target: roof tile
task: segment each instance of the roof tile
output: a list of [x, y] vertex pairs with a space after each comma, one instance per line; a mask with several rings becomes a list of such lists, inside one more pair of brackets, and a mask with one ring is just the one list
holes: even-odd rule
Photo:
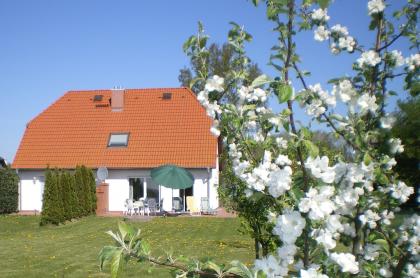
[[[198, 168], [215, 167], [217, 152], [217, 140], [210, 132], [211, 120], [207, 115], [192, 92], [186, 88], [157, 88], [155, 89], [131, 89], [125, 90], [123, 111], [118, 112], [112, 111], [110, 107], [96, 107], [97, 104], [104, 105], [108, 104], [111, 97], [111, 90], [78, 91], [69, 91], [31, 121], [28, 125], [12, 165], [14, 168], [35, 169], [40, 169], [48, 167], [73, 168], [79, 163], [94, 168], [105, 166], [111, 168], [153, 168], [163, 164], [170, 163], [189, 168]], [[128, 147], [123, 148], [107, 148], [110, 132], [130, 132]], [[172, 100], [162, 100], [162, 92], [172, 92]], [[99, 102], [93, 102], [94, 95], [104, 95], [103, 100]]]

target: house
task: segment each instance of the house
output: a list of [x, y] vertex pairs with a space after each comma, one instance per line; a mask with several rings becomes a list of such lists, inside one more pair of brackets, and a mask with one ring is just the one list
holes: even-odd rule
[[[17, 172], [20, 178], [19, 193], [19, 210], [24, 211], [40, 211], [42, 207], [42, 200], [44, 185], [44, 173], [46, 168], [74, 169], [78, 165], [85, 165], [95, 171], [104, 166], [109, 172], [104, 182], [108, 184], [108, 194], [107, 211], [119, 213], [123, 211], [126, 199], [153, 198], [157, 201], [161, 200], [164, 211], [172, 209], [172, 197], [194, 196], [195, 201], [199, 203], [202, 197], [209, 197], [210, 208], [218, 208], [217, 186], [218, 182], [217, 139], [210, 133], [211, 121], [204, 108], [200, 105], [192, 91], [187, 88], [157, 88], [153, 89], [124, 89], [77, 91], [69, 91], [27, 124], [25, 133], [18, 149], [12, 166]], [[194, 184], [191, 189], [181, 190], [173, 190], [153, 183], [150, 177], [150, 170], [165, 164], [174, 164], [188, 169], [194, 176]]]

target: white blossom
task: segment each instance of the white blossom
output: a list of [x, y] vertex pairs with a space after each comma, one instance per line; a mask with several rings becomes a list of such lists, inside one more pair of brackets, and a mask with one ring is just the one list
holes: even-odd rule
[[390, 152], [393, 154], [400, 153], [404, 152], [404, 147], [401, 143], [401, 139], [397, 138], [390, 138], [388, 142], [390, 146]]
[[324, 274], [320, 273], [318, 273], [318, 270], [314, 268], [310, 268], [307, 270], [301, 269], [300, 272], [300, 277], [303, 278], [328, 278], [328, 276]]
[[289, 190], [291, 185], [292, 180], [291, 175], [292, 175], [292, 171], [291, 167], [287, 166], [282, 169], [279, 169], [270, 173], [270, 178], [268, 182], [269, 189], [269, 193], [274, 197], [277, 198], [282, 195], [285, 191]]
[[379, 272], [380, 276], [388, 278], [392, 277], [392, 273], [389, 268], [389, 266], [385, 266], [385, 267], [380, 268]]
[[255, 260], [254, 267], [254, 269], [258, 271], [258, 270], [261, 271], [267, 275], [267, 278], [273, 278], [278, 277], [283, 274], [283, 269], [280, 265], [276, 258], [272, 255], [267, 256], [269, 257], [263, 257], [265, 258]]
[[257, 88], [253, 90], [253, 93], [251, 99], [255, 101], [259, 101], [264, 102], [267, 100], [267, 94], [264, 90], [260, 88]]
[[312, 157], [308, 157], [307, 161], [305, 163], [305, 167], [309, 169], [314, 177], [315, 177], [322, 180], [323, 182], [327, 183], [331, 183], [334, 181], [335, 177], [335, 172], [333, 167], [329, 167], [328, 164], [329, 164], [329, 160], [327, 156], [323, 156], [321, 159], [319, 156], [314, 159]]
[[283, 243], [288, 244], [294, 244], [297, 239], [301, 234], [306, 224], [305, 220], [298, 211], [286, 211], [281, 215], [277, 219], [277, 223], [273, 230], [274, 234], [279, 236]]
[[385, 225], [391, 225], [391, 220], [395, 218], [394, 212], [392, 211], [385, 210], [383, 211], [382, 211], [380, 215], [381, 215], [381, 223]]
[[401, 52], [402, 51], [394, 50], [390, 52], [390, 54], [394, 62], [396, 67], [399, 67], [404, 65], [405, 61], [404, 57], [403, 57]]
[[291, 165], [292, 163], [292, 162], [287, 155], [282, 155], [280, 154], [277, 158], [275, 162], [280, 166]]
[[407, 273], [408, 277], [415, 278], [420, 278], [420, 262], [417, 262], [416, 265], [410, 264], [412, 263], [407, 264]]
[[338, 40], [338, 46], [339, 48], [347, 50], [348, 52], [352, 52], [353, 51], [356, 44], [356, 42], [352, 36], [348, 36], [344, 37], [340, 37]]
[[277, 139], [276, 137], [276, 142], [279, 147], [285, 149], [287, 148], [287, 144], [288, 144], [287, 140], [286, 140], [282, 137], [278, 137]]
[[321, 99], [324, 104], [331, 106], [335, 106], [336, 104], [336, 100], [334, 95], [330, 95], [327, 91], [323, 90], [320, 84], [318, 83], [314, 85], [310, 85], [309, 88], [313, 93]]
[[316, 9], [315, 11], [314, 9], [311, 15], [312, 20], [323, 22], [327, 21], [331, 18], [327, 15], [327, 9]]
[[330, 32], [329, 30], [324, 27], [326, 26], [320, 25], [322, 26], [318, 26], [317, 29], [314, 30], [314, 39], [321, 42], [327, 40], [329, 38]]
[[359, 271], [359, 265], [357, 261], [356, 263], [355, 256], [349, 253], [332, 253], [330, 257], [333, 261], [337, 263], [341, 268], [342, 272], [348, 272], [352, 274], [357, 274]]
[[210, 131], [214, 136], [219, 137], [221, 132], [220, 131], [220, 130], [213, 126], [210, 128]]
[[333, 86], [333, 91], [332, 91], [336, 96], [338, 98], [345, 103], [346, 103], [353, 99], [357, 94], [353, 87], [351, 82], [348, 80], [346, 79], [341, 81], [338, 84], [338, 86], [336, 85]]
[[420, 66], [420, 54], [418, 53], [410, 55], [410, 57], [406, 58], [406, 63], [410, 71], [413, 71]]
[[379, 215], [371, 210], [366, 210], [365, 213], [359, 216], [359, 220], [361, 221], [362, 225], [364, 225], [368, 224], [369, 228], [373, 229], [377, 227], [377, 223], [375, 223], [381, 219]]
[[379, 252], [377, 252], [381, 249], [380, 246], [376, 245], [377, 244], [373, 244], [367, 243], [364, 249], [364, 258], [368, 261], [374, 261], [378, 256], [379, 258]]
[[362, 193], [361, 191], [356, 189], [349, 186], [350, 187], [345, 187], [339, 190], [337, 195], [334, 200], [337, 207], [337, 212], [338, 212], [343, 215], [351, 215], [352, 213], [353, 208], [358, 204], [359, 196], [363, 194]]
[[334, 202], [330, 199], [334, 193], [334, 187], [330, 186], [322, 186], [319, 191], [314, 188], [310, 188], [308, 192], [304, 195], [306, 196], [300, 200], [299, 205], [299, 210], [304, 213], [308, 213], [309, 218], [313, 220], [319, 220], [327, 218], [334, 210], [336, 208]]
[[384, 129], [391, 129], [395, 122], [396, 122], [396, 118], [390, 115], [383, 116], [380, 120], [381, 127]]
[[378, 105], [376, 102], [376, 98], [373, 94], [371, 97], [368, 93], [364, 93], [363, 95], [359, 97], [357, 101], [357, 105], [360, 110], [360, 113], [364, 114], [368, 111], [370, 111], [373, 113], [378, 109]]
[[323, 114], [326, 110], [326, 109], [323, 105], [322, 101], [319, 99], [312, 99], [310, 104], [306, 107], [306, 113], [310, 116], [314, 115], [312, 116], [318, 117]]
[[363, 52], [360, 58], [357, 59], [357, 64], [358, 62], [359, 67], [368, 66], [374, 67], [375, 66], [381, 62], [381, 59], [379, 55], [376, 51], [370, 50], [369, 51]]
[[349, 33], [347, 27], [343, 26], [342, 26], [339, 24], [335, 25], [331, 27], [331, 32], [334, 33], [335, 33], [340, 36], [344, 36], [344, 37], [349, 35]]
[[387, 170], [391, 170], [397, 163], [398, 162], [394, 159], [396, 158], [391, 158], [385, 165], [385, 169]]
[[384, 1], [382, 0], [370, 0], [368, 3], [368, 11], [369, 15], [377, 14], [378, 13], [382, 12], [385, 8], [386, 7]]
[[214, 91], [223, 92], [224, 90], [223, 86], [224, 84], [224, 78], [217, 76], [219, 75], [215, 75], [208, 79], [205, 85], [205, 89], [210, 92]]
[[311, 235], [317, 242], [319, 244], [323, 245], [326, 251], [332, 249], [336, 247], [336, 242], [333, 238], [333, 234], [328, 230], [322, 229], [316, 229], [318, 230], [314, 230]]
[[400, 202], [405, 203], [414, 192], [414, 190], [413, 188], [408, 186], [402, 181], [398, 181], [398, 183], [396, 184], [391, 184], [390, 191], [392, 192], [391, 195], [394, 198], [399, 200]]

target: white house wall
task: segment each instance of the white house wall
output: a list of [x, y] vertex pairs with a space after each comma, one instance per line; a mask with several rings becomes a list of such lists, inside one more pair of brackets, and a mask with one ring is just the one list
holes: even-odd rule
[[[129, 178], [145, 178], [150, 177], [150, 170], [122, 170], [108, 169], [109, 175], [105, 182], [109, 184], [109, 211], [123, 211], [125, 202], [129, 197]], [[193, 193], [195, 201], [198, 205], [200, 203], [201, 197], [207, 197], [207, 181], [210, 175], [210, 206], [214, 209], [218, 207], [218, 197], [217, 193], [218, 177], [218, 169], [210, 169], [210, 173], [205, 169], [188, 169], [193, 175], [195, 179], [193, 187]], [[174, 197], [179, 197], [179, 190], [174, 190], [161, 186], [161, 199], [163, 199], [163, 209], [168, 211], [172, 209], [172, 193]]]
[[[143, 178], [150, 177], [150, 170], [122, 170], [108, 169], [109, 175], [105, 182], [109, 184], [109, 211], [124, 211], [125, 200], [129, 198], [129, 178]], [[34, 210], [41, 211], [42, 207], [42, 197], [44, 184], [43, 179], [45, 171], [39, 171], [19, 170], [18, 172], [20, 179], [20, 210]], [[189, 169], [195, 179], [193, 187], [193, 193], [196, 204], [200, 203], [201, 197], [207, 197], [207, 188], [209, 179], [210, 191], [210, 207], [214, 209], [218, 207], [218, 196], [217, 192], [218, 178], [218, 168], [214, 169]], [[163, 209], [168, 211], [172, 209], [172, 190], [161, 186], [161, 199], [163, 199]], [[176, 197], [180, 196], [178, 190], [173, 190], [173, 196]]]
[[20, 179], [19, 188], [20, 195], [19, 198], [19, 210], [24, 211], [41, 211], [42, 207], [42, 198], [44, 186], [44, 171], [19, 171], [18, 174]]

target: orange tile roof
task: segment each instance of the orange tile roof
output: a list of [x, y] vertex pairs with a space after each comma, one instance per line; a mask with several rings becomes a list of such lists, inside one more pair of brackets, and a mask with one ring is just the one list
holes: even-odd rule
[[[210, 132], [211, 120], [192, 92], [186, 88], [160, 88], [156, 89], [131, 89], [125, 90], [123, 111], [118, 112], [112, 111], [108, 105], [112, 94], [111, 90], [75, 91], [68, 92], [35, 118], [28, 125], [12, 165], [13, 168], [28, 169], [42, 169], [47, 167], [72, 168], [80, 164], [95, 168], [103, 166], [110, 168], [153, 168], [163, 164], [170, 163], [189, 168], [200, 168], [215, 167], [217, 155], [217, 140]], [[127, 147], [107, 147], [110, 133], [129, 132], [129, 141]], [[103, 95], [103, 99], [99, 104], [106, 107], [95, 107], [98, 103], [93, 101], [94, 95]], [[172, 100], [163, 100], [161, 95], [165, 92], [172, 92]]]

